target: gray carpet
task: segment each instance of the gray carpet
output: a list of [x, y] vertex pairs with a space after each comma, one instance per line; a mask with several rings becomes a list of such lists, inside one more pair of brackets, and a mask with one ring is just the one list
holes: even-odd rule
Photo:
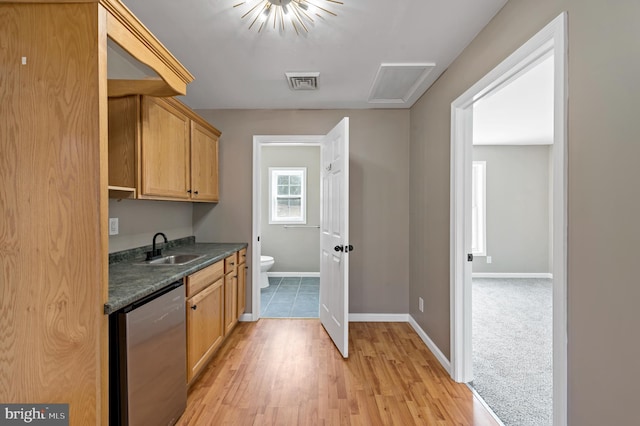
[[473, 278], [473, 358], [474, 380], [471, 385], [507, 426], [543, 426], [552, 424], [552, 281], [548, 279], [501, 279]]

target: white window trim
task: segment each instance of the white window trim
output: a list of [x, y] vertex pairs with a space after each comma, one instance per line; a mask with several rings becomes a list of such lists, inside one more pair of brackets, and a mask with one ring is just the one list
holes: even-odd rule
[[[477, 202], [477, 209], [476, 213], [478, 217], [476, 223], [480, 226], [472, 227], [472, 254], [475, 256], [486, 256], [487, 251], [486, 226], [486, 161], [473, 161], [472, 186], [472, 197], [477, 198], [471, 202], [473, 207]], [[473, 222], [473, 211], [472, 213], [472, 224]], [[476, 196], [477, 191], [481, 192]]]
[[[307, 190], [307, 167], [269, 167], [269, 224], [306, 224], [307, 222], [306, 208]], [[302, 176], [301, 195], [300, 193], [301, 203], [301, 214], [299, 218], [293, 217], [280, 218], [276, 217], [275, 212], [277, 208], [277, 179], [273, 179], [274, 173], [282, 172], [283, 175], [287, 172], [300, 172]]]

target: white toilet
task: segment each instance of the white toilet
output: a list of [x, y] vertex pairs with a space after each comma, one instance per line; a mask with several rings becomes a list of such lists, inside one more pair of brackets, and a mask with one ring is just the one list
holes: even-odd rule
[[274, 257], [261, 255], [260, 260], [261, 258], [261, 265], [260, 269], [261, 273], [261, 283], [260, 288], [268, 288], [269, 284], [267, 273], [274, 264]]

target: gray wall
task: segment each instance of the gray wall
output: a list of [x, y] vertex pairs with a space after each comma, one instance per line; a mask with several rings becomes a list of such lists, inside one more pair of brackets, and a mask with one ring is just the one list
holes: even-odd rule
[[476, 256], [473, 263], [473, 272], [488, 273], [550, 273], [550, 203], [550, 156], [551, 150], [549, 145], [535, 146], [473, 146], [473, 161], [486, 161], [486, 220], [487, 256], [492, 256], [492, 263], [488, 264], [484, 256]]
[[307, 167], [307, 207], [307, 225], [318, 225], [320, 218], [320, 146], [298, 147], [263, 147], [261, 167], [262, 191], [261, 239], [262, 254], [274, 257], [275, 262], [270, 272], [319, 272], [320, 250], [320, 233], [318, 228], [284, 228], [282, 224], [269, 224], [269, 167]]
[[[350, 117], [350, 242], [356, 248], [350, 255], [350, 279], [349, 308], [351, 313], [408, 313], [409, 263], [408, 241], [409, 237], [409, 172], [409, 110], [199, 110], [198, 113], [221, 130], [220, 153], [220, 203], [212, 209], [194, 204], [194, 232], [198, 241], [244, 241], [252, 243], [252, 135], [287, 135], [326, 134], [345, 116]], [[248, 311], [251, 311], [251, 292], [248, 292]]]
[[[568, 89], [569, 97], [568, 122], [568, 424], [576, 426], [637, 424], [637, 384], [640, 379], [640, 342], [634, 330], [639, 323], [637, 306], [640, 294], [635, 256], [640, 240], [640, 199], [638, 193], [640, 145], [637, 141], [640, 130], [637, 102], [640, 92], [637, 77], [640, 73], [640, 27], [637, 23], [640, 7], [638, 0], [603, 1], [589, 0], [510, 0], [411, 110], [410, 179], [410, 250], [411, 256], [410, 313], [446, 356], [450, 353], [449, 222], [450, 109], [453, 101], [522, 44], [563, 11], [568, 11]], [[416, 307], [418, 295], [425, 298], [425, 313], [420, 313]]]
[[159, 201], [145, 200], [121, 200], [109, 199], [109, 218], [119, 218], [119, 235], [109, 236], [109, 253], [151, 244], [155, 232], [164, 232], [168, 239], [172, 240], [193, 235], [193, 228], [192, 224], [193, 208], [192, 203], [188, 202]]

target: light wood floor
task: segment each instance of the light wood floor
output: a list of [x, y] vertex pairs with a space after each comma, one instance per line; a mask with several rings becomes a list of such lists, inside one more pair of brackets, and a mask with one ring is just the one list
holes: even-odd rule
[[190, 388], [187, 409], [177, 425], [469, 425], [498, 425], [466, 385], [453, 382], [408, 323], [350, 323], [350, 357], [346, 360], [341, 357], [318, 320], [262, 319], [253, 323], [239, 323], [197, 382]]

